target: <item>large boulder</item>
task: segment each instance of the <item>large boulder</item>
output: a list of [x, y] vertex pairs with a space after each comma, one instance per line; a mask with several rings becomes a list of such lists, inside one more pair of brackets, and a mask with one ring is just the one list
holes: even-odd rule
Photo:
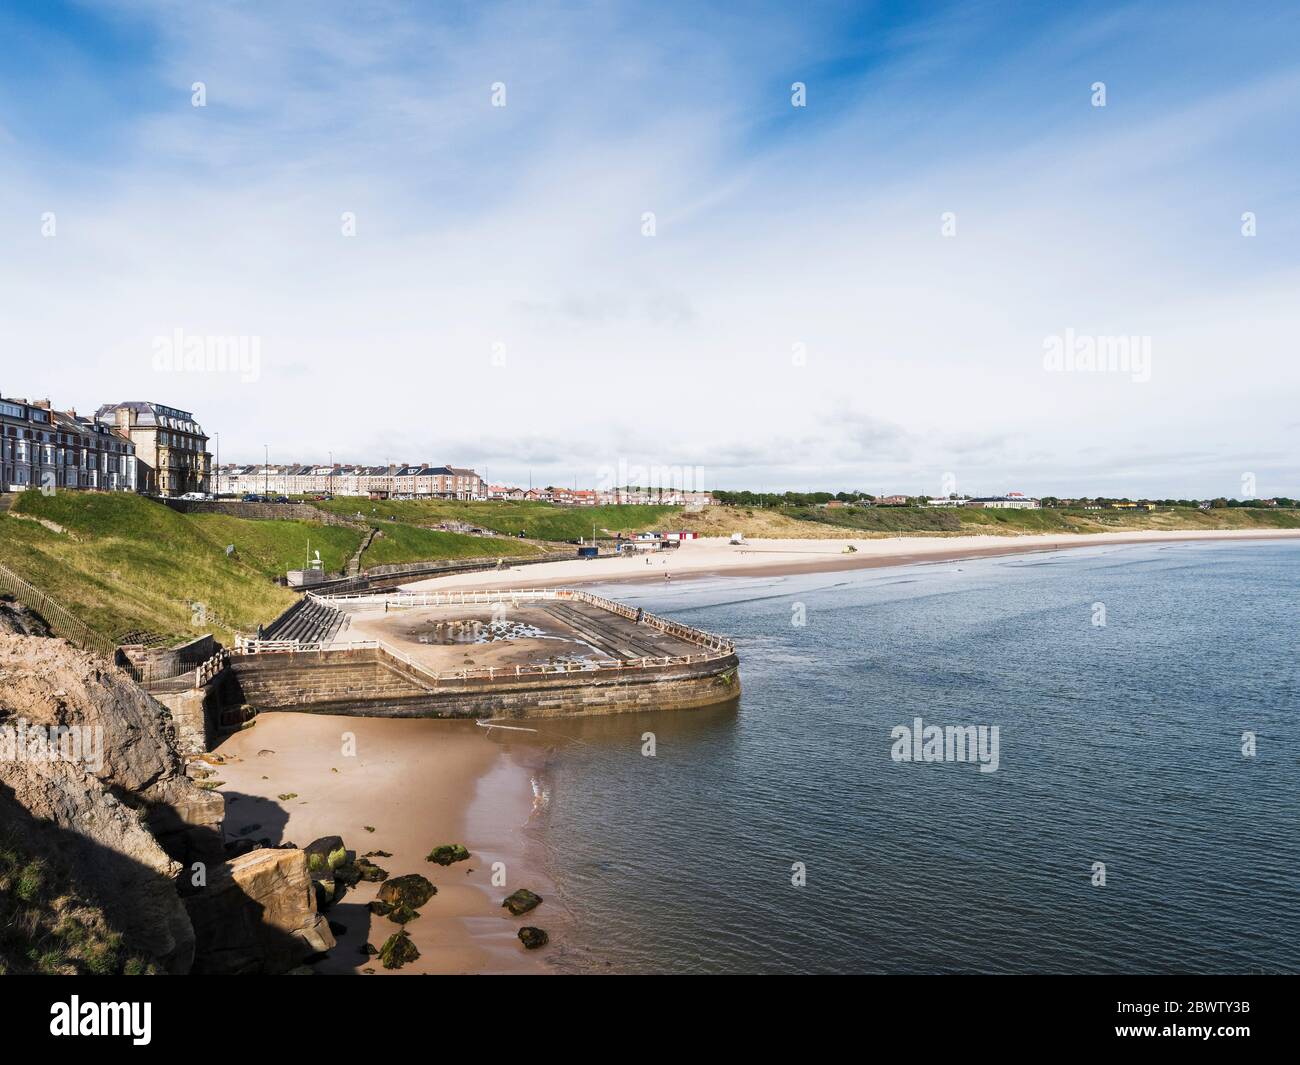
[[316, 911], [314, 893], [304, 851], [267, 847], [238, 857], [217, 869], [204, 888], [185, 899], [196, 938], [197, 954], [194, 973], [284, 973], [295, 967], [305, 958], [332, 949], [336, 943], [325, 918]]
[[379, 957], [384, 969], [397, 969], [410, 962], [417, 960], [420, 956], [419, 952], [410, 938], [409, 933], [404, 929], [388, 937], [379, 951]]

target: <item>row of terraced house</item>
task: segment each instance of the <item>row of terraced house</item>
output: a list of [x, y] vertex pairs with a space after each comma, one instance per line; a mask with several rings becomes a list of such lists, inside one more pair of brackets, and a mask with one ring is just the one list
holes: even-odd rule
[[152, 402], [134, 401], [102, 405], [92, 416], [80, 415], [75, 409], [57, 410], [48, 399], [32, 401], [0, 395], [0, 491], [18, 491], [35, 488], [47, 491], [87, 489], [171, 495], [210, 491], [211, 458], [206, 449], [207, 437], [189, 412]]
[[370, 496], [388, 498], [430, 498], [476, 500], [487, 498], [486, 487], [482, 477], [473, 470], [449, 466], [394, 464], [379, 466], [340, 464], [292, 464], [225, 464], [218, 469], [215, 481], [219, 494], [324, 495]]

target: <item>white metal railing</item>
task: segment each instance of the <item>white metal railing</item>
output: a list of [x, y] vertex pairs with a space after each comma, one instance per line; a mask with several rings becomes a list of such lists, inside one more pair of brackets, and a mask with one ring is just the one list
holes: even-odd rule
[[500, 603], [565, 599], [585, 602], [636, 621], [639, 613], [641, 622], [684, 640], [727, 654], [734, 653], [734, 644], [718, 635], [673, 621], [588, 592], [574, 589], [541, 588], [476, 591], [454, 591], [384, 594], [324, 595], [308, 592], [309, 596], [324, 603], [404, 609], [456, 605], [486, 605]]
[[701, 652], [685, 655], [598, 660], [593, 662], [485, 667], [434, 671], [395, 647], [378, 640], [327, 643], [290, 640], [267, 640], [236, 633], [236, 652], [243, 654], [306, 653], [375, 649], [435, 684], [480, 679], [494, 680], [515, 677], [548, 676], [607, 671], [643, 670], [648, 668], [703, 663], [733, 655], [735, 643], [713, 634], [582, 591], [567, 589], [515, 589], [497, 591], [464, 591], [326, 596], [306, 593], [312, 598], [331, 605], [378, 606], [401, 609], [454, 605], [478, 605], [564, 599], [584, 601], [636, 621], [644, 623], [704, 648]]

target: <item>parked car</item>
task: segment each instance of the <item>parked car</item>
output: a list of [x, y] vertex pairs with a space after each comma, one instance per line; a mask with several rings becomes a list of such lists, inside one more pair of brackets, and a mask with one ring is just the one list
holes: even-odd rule
[[198, 501], [203, 501], [211, 498], [208, 493], [198, 492], [187, 492], [177, 497], [183, 500]]

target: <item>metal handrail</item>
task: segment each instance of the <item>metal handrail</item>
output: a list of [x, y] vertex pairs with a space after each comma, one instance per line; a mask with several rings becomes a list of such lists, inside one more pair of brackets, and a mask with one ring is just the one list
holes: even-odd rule
[[[322, 595], [313, 592], [306, 593], [312, 598], [327, 604], [344, 604], [358, 606], [372, 605], [403, 609], [455, 605], [489, 605], [494, 603], [564, 599], [583, 601], [630, 619], [636, 619], [638, 611], [621, 603], [581, 590], [571, 589], [535, 588], [476, 591], [455, 591], [385, 594]], [[734, 653], [734, 643], [720, 636], [642, 610], [641, 621], [672, 635], [726, 654]]]

